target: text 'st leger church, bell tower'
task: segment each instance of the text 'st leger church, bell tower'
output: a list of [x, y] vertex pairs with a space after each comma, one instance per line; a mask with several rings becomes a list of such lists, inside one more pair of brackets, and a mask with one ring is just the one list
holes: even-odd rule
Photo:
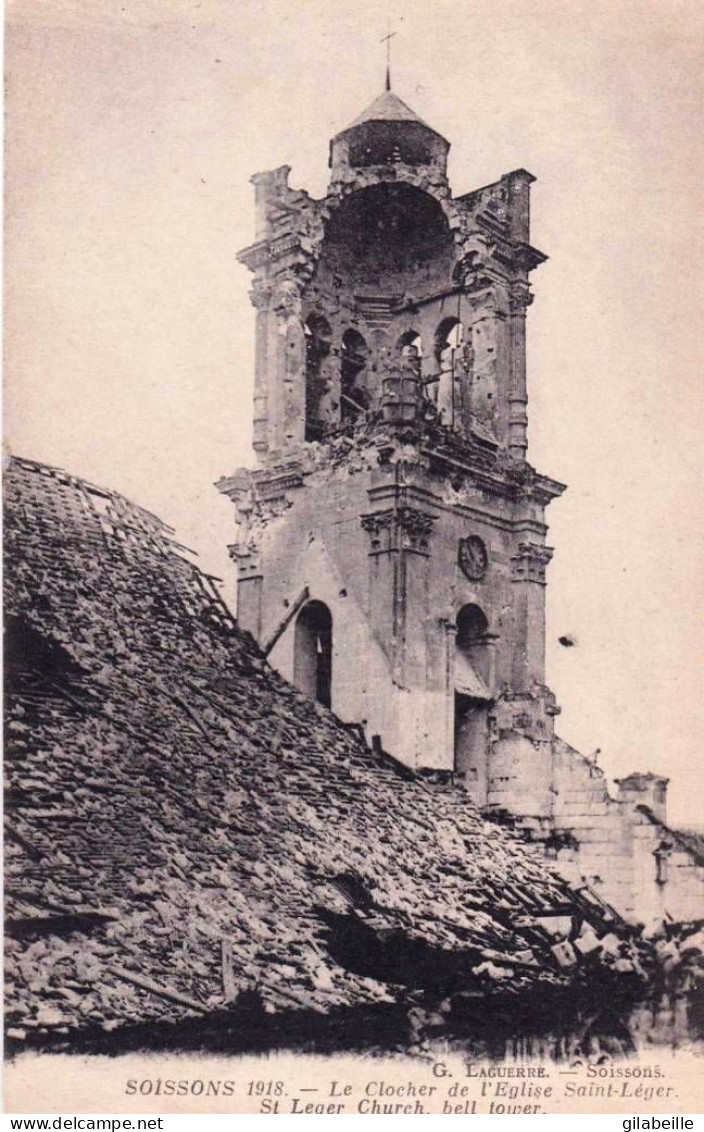
[[545, 507], [564, 487], [534, 470], [527, 461], [526, 314], [530, 301], [529, 274], [546, 258], [529, 244], [530, 173], [517, 169], [495, 183], [455, 198], [446, 173], [449, 143], [388, 90], [331, 142], [329, 191], [321, 201], [288, 186], [288, 166], [256, 175], [257, 241], [239, 256], [253, 273], [252, 300], [257, 313], [254, 443], [259, 465], [217, 484], [237, 505], [240, 541], [231, 548], [239, 569], [238, 620], [257, 638], [281, 673], [347, 721], [361, 723], [369, 739], [411, 768], [452, 771], [480, 805], [548, 816], [550, 805], [553, 698], [544, 685], [545, 573], [552, 552], [545, 545]]

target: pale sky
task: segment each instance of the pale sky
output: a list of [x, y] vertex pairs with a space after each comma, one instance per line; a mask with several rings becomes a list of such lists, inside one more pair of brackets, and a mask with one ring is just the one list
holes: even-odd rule
[[[698, 362], [702, 302], [701, 123], [703, 13], [698, 0], [460, 0], [340, 0], [10, 0], [7, 13], [6, 438], [11, 449], [120, 491], [170, 522], [207, 568], [235, 583], [225, 546], [235, 538], [232, 506], [211, 487], [217, 478], [249, 462], [254, 320], [247, 294], [250, 277], [234, 256], [253, 239], [252, 173], [288, 163], [292, 184], [322, 196], [327, 180], [327, 139], [357, 116], [382, 88], [387, 12], [394, 29], [394, 90], [453, 144], [449, 176], [458, 195], [522, 166], [533, 172], [533, 243], [551, 257], [533, 276], [536, 300], [529, 312], [530, 460], [542, 471], [570, 485], [548, 512], [555, 557], [548, 573], [548, 680], [564, 710], [557, 731], [587, 754], [601, 747], [600, 764], [613, 777], [638, 769], [671, 775], [670, 816], [674, 822], [702, 822], [702, 622], [697, 578], [702, 572], [701, 480], [704, 404]], [[564, 650], [556, 639], [569, 632], [578, 645]]]

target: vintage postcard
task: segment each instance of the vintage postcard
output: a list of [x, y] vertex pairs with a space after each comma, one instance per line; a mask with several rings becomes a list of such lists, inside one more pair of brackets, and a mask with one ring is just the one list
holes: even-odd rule
[[702, 9], [689, 0], [390, 0], [386, 10], [368, 0], [9, 0], [6, 16], [5, 409], [5, 1105], [13, 1113], [416, 1115], [615, 1113], [679, 1118], [701, 1111], [704, 1010], [704, 849], [699, 604], [702, 389], [699, 381]]

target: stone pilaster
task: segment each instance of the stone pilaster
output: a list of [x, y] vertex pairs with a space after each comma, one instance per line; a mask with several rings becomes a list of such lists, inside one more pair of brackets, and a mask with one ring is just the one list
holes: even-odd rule
[[499, 281], [491, 280], [487, 289], [473, 297], [474, 313], [470, 329], [472, 350], [472, 377], [469, 398], [471, 414], [484, 424], [501, 441], [506, 430], [505, 416], [506, 384], [505, 374], [508, 336], [506, 302], [504, 287]]
[[274, 329], [275, 342], [269, 344], [276, 361], [275, 371], [276, 389], [270, 389], [270, 398], [275, 401], [275, 447], [279, 450], [285, 450], [303, 442], [305, 434], [306, 390], [306, 352], [305, 335], [302, 314], [302, 282], [293, 273], [286, 273], [277, 280], [273, 298], [273, 304], [276, 317]]
[[525, 460], [527, 449], [527, 419], [526, 340], [526, 311], [533, 298], [528, 289], [527, 283], [517, 283], [512, 286], [509, 297], [509, 316], [510, 338], [509, 359], [510, 363], [508, 409], [509, 413], [508, 432], [508, 447], [512, 454], [520, 460]]
[[[425, 646], [419, 647], [425, 636], [421, 626], [427, 602], [428, 566], [432, 529], [437, 517], [409, 505], [397, 504], [361, 517], [361, 525], [369, 536], [371, 595], [374, 622], [381, 630], [380, 636], [385, 642], [395, 680], [401, 688], [416, 686], [419, 679], [425, 684]], [[416, 644], [415, 649], [408, 648], [412, 639]]]
[[250, 542], [240, 542], [228, 546], [230, 558], [236, 563], [238, 575], [237, 604], [237, 620], [240, 627], [251, 634], [257, 640], [261, 640], [262, 626], [262, 594], [263, 576], [260, 559], [259, 548]]
[[546, 568], [552, 556], [552, 548], [541, 545], [522, 541], [511, 559], [511, 580], [515, 591], [514, 606], [516, 638], [515, 643], [512, 682], [515, 689], [520, 690], [528, 688], [532, 682], [543, 683], [545, 676], [545, 604]]
[[273, 317], [271, 310], [272, 288], [261, 279], [255, 279], [250, 294], [251, 301], [256, 310], [254, 399], [253, 448], [259, 454], [264, 454], [269, 448], [269, 393], [268, 389], [269, 369], [269, 349], [270, 327]]

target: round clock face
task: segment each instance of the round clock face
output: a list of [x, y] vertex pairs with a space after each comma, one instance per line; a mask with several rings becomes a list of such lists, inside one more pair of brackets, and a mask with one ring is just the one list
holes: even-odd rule
[[460, 567], [467, 578], [474, 581], [482, 579], [486, 572], [488, 565], [488, 553], [483, 540], [474, 534], [460, 540], [459, 546], [458, 559]]

